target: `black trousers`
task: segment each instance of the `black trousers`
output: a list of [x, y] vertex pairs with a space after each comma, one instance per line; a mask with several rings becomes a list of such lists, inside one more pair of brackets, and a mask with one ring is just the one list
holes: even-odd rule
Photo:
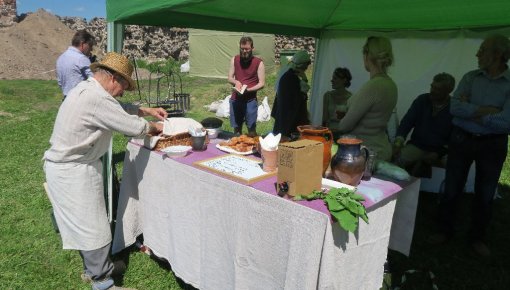
[[492, 216], [492, 206], [500, 175], [507, 154], [508, 146], [508, 135], [485, 135], [479, 136], [471, 134], [457, 127], [454, 127], [449, 144], [449, 149], [446, 169], [445, 186], [445, 191], [440, 200], [440, 207], [439, 222], [440, 228], [445, 234], [449, 236], [453, 235], [456, 222], [456, 215], [458, 204], [462, 195], [471, 164], [475, 162], [476, 173], [475, 178], [475, 195], [473, 200], [470, 218], [471, 225], [469, 235], [470, 241], [483, 241], [486, 235], [486, 231]]

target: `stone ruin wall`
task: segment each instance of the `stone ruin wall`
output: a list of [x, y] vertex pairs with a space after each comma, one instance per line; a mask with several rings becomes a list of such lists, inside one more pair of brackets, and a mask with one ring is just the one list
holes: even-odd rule
[[[183, 28], [127, 25], [125, 29], [125, 38], [123, 50], [126, 55], [137, 58], [142, 58], [151, 61], [166, 59], [171, 57], [177, 60], [184, 61], [188, 59], [189, 55], [189, 49], [188, 30]], [[62, 22], [73, 30], [87, 29], [90, 33], [96, 37], [97, 45], [103, 53], [105, 53], [107, 42], [106, 23], [103, 18], [95, 18], [88, 22], [84, 18], [72, 17], [59, 17]], [[315, 49], [315, 40], [311, 37], [291, 37], [280, 35], [275, 35], [275, 62], [279, 64], [279, 52], [283, 49], [306, 49], [311, 55], [313, 60]]]
[[16, 0], [0, 0], [0, 28], [3, 27], [7, 27], [11, 26], [15, 23], [17, 22], [17, 15]]
[[[141, 58], [145, 59], [149, 61], [167, 59], [171, 57], [177, 60], [184, 61], [188, 59], [189, 55], [189, 50], [188, 29], [177, 28], [146, 26], [127, 25], [125, 30], [124, 53], [130, 57]], [[95, 18], [87, 22], [84, 18], [76, 17], [58, 17], [64, 24], [74, 31], [82, 29], [86, 29], [96, 38], [97, 46], [102, 53], [106, 52], [107, 41], [106, 22], [104, 18]], [[279, 35], [275, 35], [275, 62], [279, 63], [279, 54], [282, 49], [304, 49], [308, 51], [313, 59], [315, 43], [314, 38], [308, 37], [290, 37]], [[17, 17], [16, 0], [0, 0], [0, 27], [6, 27], [11, 26], [18, 21], [22, 20], [24, 15]]]

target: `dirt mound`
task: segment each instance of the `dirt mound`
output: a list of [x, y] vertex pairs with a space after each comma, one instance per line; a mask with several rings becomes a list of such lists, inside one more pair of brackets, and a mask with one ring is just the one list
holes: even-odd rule
[[29, 14], [23, 21], [7, 28], [0, 29], [0, 79], [56, 79], [55, 74], [55, 66], [56, 60], [61, 53], [65, 51], [70, 44], [74, 31], [69, 28], [60, 21], [58, 17], [44, 10], [40, 9], [34, 13]]

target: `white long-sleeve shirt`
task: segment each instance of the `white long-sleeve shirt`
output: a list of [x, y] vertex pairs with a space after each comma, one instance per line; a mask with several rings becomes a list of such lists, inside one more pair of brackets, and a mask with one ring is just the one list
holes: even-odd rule
[[[115, 98], [110, 95], [94, 78], [90, 78], [80, 83], [70, 91], [66, 99], [62, 104], [58, 112], [50, 142], [51, 146], [44, 154], [44, 159], [57, 163], [72, 162], [89, 163], [98, 159], [107, 152], [113, 130], [128, 136], [139, 136], [147, 133], [149, 129], [148, 121], [135, 115], [130, 115]], [[129, 108], [132, 114], [136, 114], [138, 108]]]

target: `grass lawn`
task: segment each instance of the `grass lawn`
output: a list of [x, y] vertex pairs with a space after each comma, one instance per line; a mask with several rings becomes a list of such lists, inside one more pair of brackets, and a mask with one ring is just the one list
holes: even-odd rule
[[[43, 189], [44, 176], [41, 158], [46, 149], [61, 98], [59, 89], [55, 81], [1, 80], [0, 85], [0, 163], [0, 289], [90, 289], [90, 285], [80, 282], [81, 260], [77, 251], [62, 251], [60, 236], [53, 231], [50, 219], [51, 206]], [[500, 194], [504, 197], [495, 202], [493, 221], [490, 228], [489, 243], [493, 252], [493, 258], [486, 262], [472, 255], [464, 241], [466, 228], [462, 227], [458, 236], [453, 242], [441, 247], [431, 247], [424, 241], [434, 228], [433, 222], [437, 203], [436, 195], [429, 193], [421, 193], [411, 254], [409, 258], [396, 253], [390, 252], [394, 274], [390, 277], [396, 286], [400, 283], [401, 274], [407, 270], [432, 271], [436, 277], [435, 282], [439, 289], [507, 289], [510, 284], [510, 199], [510, 169], [508, 159], [500, 180]], [[134, 251], [129, 253], [129, 267], [123, 281], [124, 285], [141, 289], [186, 289], [186, 285], [176, 279], [173, 273], [144, 254]], [[204, 110], [202, 106], [225, 97], [230, 90], [225, 80], [186, 77], [183, 91], [191, 94], [192, 109], [187, 116], [200, 120], [213, 114]], [[423, 272], [407, 275], [407, 281], [401, 289], [431, 289], [430, 279]], [[115, 164], [120, 174], [127, 139], [117, 133], [114, 137]], [[268, 96], [272, 105], [274, 76], [270, 76], [266, 87], [259, 96]], [[273, 126], [271, 121], [258, 126], [258, 133], [267, 132]], [[136, 101], [141, 97], [131, 92], [123, 98], [128, 101]], [[471, 199], [471, 195], [466, 195], [463, 201], [466, 210]], [[470, 214], [465, 210], [460, 214], [467, 223]], [[223, 129], [231, 129], [225, 120]], [[144, 97], [147, 90], [144, 82]]]

